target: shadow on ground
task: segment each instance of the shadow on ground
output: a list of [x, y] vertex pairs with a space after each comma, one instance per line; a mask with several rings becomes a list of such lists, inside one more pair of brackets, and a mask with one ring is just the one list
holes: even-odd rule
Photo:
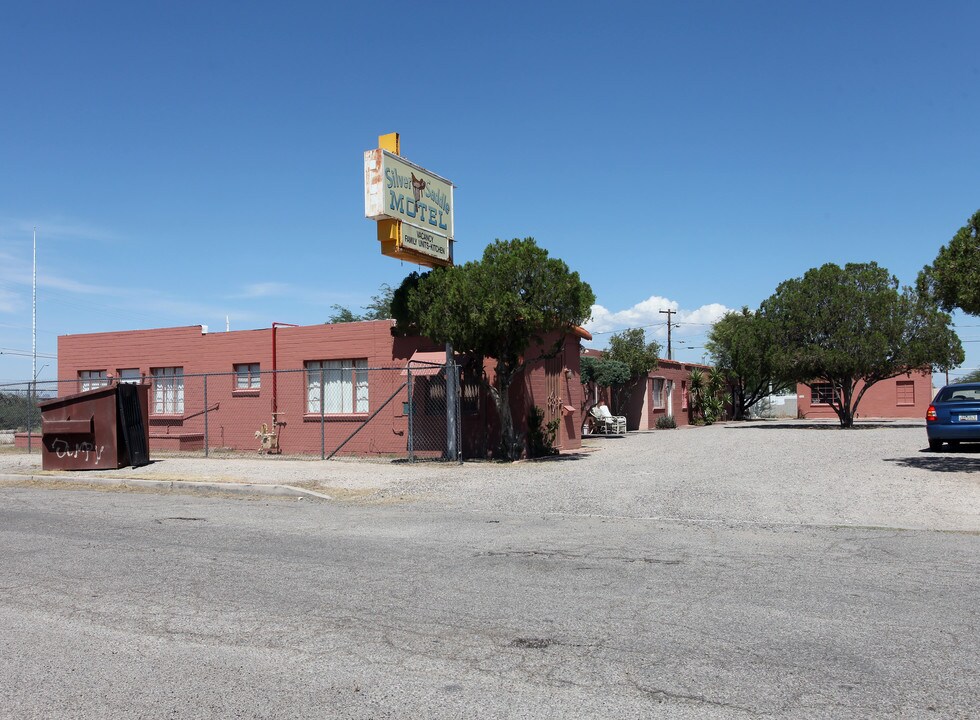
[[569, 452], [567, 453], [562, 453], [557, 455], [545, 456], [530, 459], [530, 462], [540, 463], [543, 462], [557, 462], [574, 461], [586, 459], [589, 455], [589, 453]]
[[[803, 423], [799, 422], [789, 423], [758, 423], [754, 422], [750, 424], [726, 424], [725, 429], [748, 430], [796, 430], [800, 429], [807, 430], [844, 430], [837, 422], [817, 423]], [[879, 422], [865, 422], [857, 421], [853, 427], [845, 430], [901, 429], [918, 428], [924, 428], [923, 423]]]
[[980, 446], [961, 447], [947, 452], [934, 453], [926, 449], [920, 451], [921, 455], [901, 458], [886, 458], [885, 461], [893, 463], [901, 467], [905, 467], [944, 473], [975, 473], [980, 472]]

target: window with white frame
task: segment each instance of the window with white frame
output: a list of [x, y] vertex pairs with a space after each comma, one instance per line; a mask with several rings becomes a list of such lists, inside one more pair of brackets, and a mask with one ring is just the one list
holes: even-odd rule
[[235, 380], [235, 390], [256, 390], [260, 389], [260, 363], [249, 363], [247, 364], [234, 364]]
[[664, 390], [665, 378], [652, 378], [652, 400], [654, 409], [659, 409], [664, 407]]
[[83, 392], [106, 386], [108, 382], [106, 370], [83, 370], [78, 373], [80, 391]]
[[336, 360], [307, 361], [305, 365], [307, 377], [307, 413], [321, 413], [321, 407], [324, 414], [368, 413], [369, 407], [367, 359]]
[[154, 395], [154, 414], [182, 414], [184, 410], [184, 380], [182, 367], [163, 367], [161, 368], [151, 368], [151, 373], [153, 377]]
[[137, 384], [141, 382], [141, 374], [139, 368], [127, 368], [118, 370], [119, 383]]
[[811, 405], [831, 405], [834, 397], [833, 388], [830, 383], [816, 383], [811, 386]]

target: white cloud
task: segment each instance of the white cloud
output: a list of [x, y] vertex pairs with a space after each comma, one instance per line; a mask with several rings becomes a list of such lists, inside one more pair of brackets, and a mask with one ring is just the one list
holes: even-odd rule
[[20, 310], [20, 297], [15, 293], [0, 288], [0, 313], [5, 313], [12, 314]]
[[247, 285], [243, 288], [242, 292], [231, 297], [238, 298], [261, 298], [286, 295], [291, 293], [292, 289], [290, 285], [284, 283], [274, 282], [261, 282]]
[[584, 327], [596, 337], [596, 344], [605, 345], [604, 340], [609, 334], [631, 328], [644, 328], [650, 338], [666, 338], [667, 315], [659, 312], [663, 310], [673, 310], [676, 314], [671, 315], [671, 320], [676, 326], [673, 330], [673, 337], [703, 336], [718, 319], [731, 309], [719, 303], [706, 304], [694, 309], [681, 308], [678, 302], [659, 296], [652, 296], [624, 310], [611, 310], [598, 304], [592, 306], [592, 318]]
[[9, 239], [17, 238], [29, 243], [33, 241], [33, 234], [36, 227], [39, 250], [43, 248], [48, 241], [77, 240], [114, 242], [120, 239], [118, 234], [105, 228], [94, 225], [85, 221], [59, 217], [41, 218], [33, 220], [9, 218], [0, 218], [0, 235]]

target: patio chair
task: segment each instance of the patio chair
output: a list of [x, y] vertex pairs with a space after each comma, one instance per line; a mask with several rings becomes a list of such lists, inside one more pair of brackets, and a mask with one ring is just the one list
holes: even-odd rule
[[613, 416], [605, 404], [594, 406], [590, 409], [590, 414], [595, 421], [595, 429], [598, 434], [626, 434], [626, 418], [623, 416]]

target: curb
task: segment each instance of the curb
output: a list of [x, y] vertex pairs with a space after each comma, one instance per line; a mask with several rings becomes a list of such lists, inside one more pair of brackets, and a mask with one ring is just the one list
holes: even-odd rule
[[53, 481], [84, 485], [116, 485], [126, 487], [140, 487], [197, 492], [220, 492], [243, 495], [294, 497], [330, 501], [332, 497], [326, 494], [289, 485], [215, 482], [180, 480], [155, 480], [139, 478], [110, 478], [99, 476], [81, 477], [73, 476], [0, 473], [0, 482], [23, 482], [27, 481], [43, 483]]

